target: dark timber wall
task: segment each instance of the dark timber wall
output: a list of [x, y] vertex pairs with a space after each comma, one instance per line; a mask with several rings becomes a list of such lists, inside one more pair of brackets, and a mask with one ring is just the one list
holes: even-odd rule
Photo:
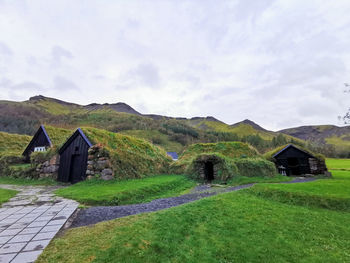
[[76, 183], [85, 179], [86, 177], [87, 162], [88, 156], [88, 150], [91, 144], [79, 128], [68, 140], [64, 145], [59, 152], [60, 156], [60, 164], [58, 174], [58, 180], [63, 182], [67, 182]]
[[44, 126], [40, 126], [36, 133], [35, 134], [32, 139], [23, 153], [27, 160], [29, 160], [30, 155], [34, 150], [35, 147], [51, 147], [51, 142], [45, 130]]
[[274, 158], [275, 158], [277, 167], [282, 166], [286, 168], [286, 172], [288, 176], [293, 175], [297, 175], [310, 174], [311, 172], [310, 167], [310, 163], [309, 159], [314, 159], [315, 157], [291, 145], [275, 155]]

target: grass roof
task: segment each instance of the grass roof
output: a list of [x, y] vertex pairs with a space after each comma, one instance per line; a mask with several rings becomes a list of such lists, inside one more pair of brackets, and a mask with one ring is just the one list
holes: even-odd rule
[[[263, 156], [267, 159], [271, 161], [275, 160], [274, 159], [273, 156], [277, 153], [285, 148], [291, 144], [285, 144], [287, 145], [280, 146], [264, 154]], [[295, 147], [310, 154], [319, 159], [324, 160], [325, 158], [325, 156], [324, 155], [315, 153], [308, 149], [304, 147], [293, 145]]]
[[0, 132], [0, 156], [7, 155], [21, 155], [23, 151], [30, 141], [31, 140], [31, 136], [15, 134], [13, 134], [5, 132]]

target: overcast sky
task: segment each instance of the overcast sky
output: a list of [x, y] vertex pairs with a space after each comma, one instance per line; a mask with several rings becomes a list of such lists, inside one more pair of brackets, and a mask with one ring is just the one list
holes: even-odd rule
[[0, 99], [22, 101], [39, 94], [81, 104], [125, 102], [140, 112], [182, 117], [205, 116], [209, 115], [231, 124], [248, 118], [269, 129], [275, 130], [295, 126], [311, 124], [338, 124], [337, 116], [342, 115], [350, 104], [350, 94], [344, 94], [344, 82], [350, 82], [350, 0], [323, 1], [300, 0], [239, 0], [145, 1], [122, 0], [36, 1], [0, 0]]

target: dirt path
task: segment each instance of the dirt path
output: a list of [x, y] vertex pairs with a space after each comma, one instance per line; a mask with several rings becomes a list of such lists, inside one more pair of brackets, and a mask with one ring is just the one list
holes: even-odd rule
[[[222, 193], [235, 191], [253, 186], [255, 184], [248, 184], [244, 185], [231, 187], [212, 187], [208, 185], [202, 185], [198, 186], [188, 194], [176, 197], [156, 199], [148, 203], [119, 206], [101, 206], [93, 207], [79, 211], [71, 226], [72, 227], [76, 227], [89, 225], [104, 221], [110, 220], [123, 217], [147, 212], [151, 212], [165, 209], [177, 206], [204, 198]], [[314, 178], [298, 178], [292, 181], [283, 183], [298, 183], [309, 182], [315, 180]]]

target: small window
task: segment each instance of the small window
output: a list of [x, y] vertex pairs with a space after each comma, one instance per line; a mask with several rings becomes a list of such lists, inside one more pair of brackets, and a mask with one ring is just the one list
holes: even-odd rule
[[44, 146], [42, 147], [36, 147], [34, 148], [34, 152], [45, 152], [46, 151], [46, 147]]
[[77, 145], [75, 148], [75, 152], [79, 151], [79, 147]]

